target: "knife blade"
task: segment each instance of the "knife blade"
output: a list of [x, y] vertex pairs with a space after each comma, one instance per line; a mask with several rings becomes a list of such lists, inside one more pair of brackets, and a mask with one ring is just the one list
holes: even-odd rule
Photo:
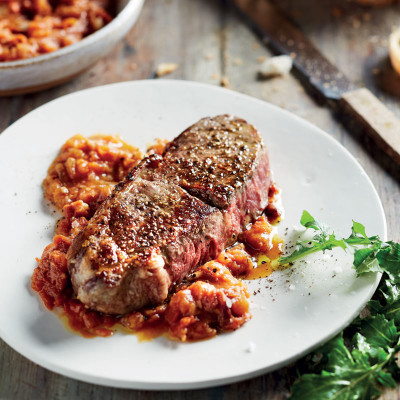
[[346, 116], [374, 140], [377, 145], [397, 163], [400, 164], [400, 120], [375, 96], [368, 89], [360, 87], [349, 80], [341, 71], [322, 55], [302, 32], [278, 7], [266, 0], [229, 0], [255, 31], [261, 36], [263, 40], [274, 52], [292, 56], [294, 66], [300, 79], [305, 85], [319, 100], [323, 100]]

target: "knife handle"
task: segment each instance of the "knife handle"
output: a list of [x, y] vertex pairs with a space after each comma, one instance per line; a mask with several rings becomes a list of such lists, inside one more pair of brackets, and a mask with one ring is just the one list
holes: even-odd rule
[[366, 88], [360, 88], [343, 94], [339, 102], [339, 106], [346, 114], [354, 119], [375, 142], [383, 151], [397, 163], [400, 164], [400, 120], [376, 97]]

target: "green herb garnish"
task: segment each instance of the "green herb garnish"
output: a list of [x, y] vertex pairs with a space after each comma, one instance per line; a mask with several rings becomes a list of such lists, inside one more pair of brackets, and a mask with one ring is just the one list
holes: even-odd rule
[[313, 229], [316, 232], [311, 240], [299, 241], [296, 244], [297, 248], [291, 255], [280, 257], [279, 262], [283, 265], [291, 263], [310, 254], [315, 253], [320, 251], [331, 250], [336, 247], [340, 247], [345, 250], [348, 249], [354, 251], [354, 263], [358, 274], [371, 271], [382, 272], [382, 270], [377, 259], [377, 253], [387, 248], [386, 243], [381, 242], [378, 236], [367, 237], [364, 226], [357, 222], [353, 221], [352, 231], [350, 237], [338, 239], [329, 227], [314, 219], [307, 211], [304, 211], [300, 221], [305, 228]]
[[346, 330], [311, 354], [299, 363], [299, 377], [292, 387], [291, 400], [310, 399], [323, 400], [327, 399], [341, 400], [374, 399], [380, 395], [382, 387], [396, 388], [396, 381], [400, 376], [400, 369], [397, 364], [396, 354], [400, 349], [400, 333], [396, 326], [400, 321], [400, 244], [390, 241], [384, 242], [377, 236], [367, 237], [363, 224], [353, 221], [352, 232], [348, 238], [337, 238], [331, 229], [313, 218], [308, 212], [304, 211], [300, 222], [306, 228], [314, 230], [314, 234], [311, 240], [297, 242], [295, 251], [291, 255], [280, 257], [279, 262], [283, 265], [289, 264], [310, 254], [339, 247], [345, 250], [350, 250], [354, 255], [353, 263], [358, 275], [370, 272], [382, 272], [383, 277], [374, 298], [367, 305], [369, 311], [365, 317], [356, 319]]

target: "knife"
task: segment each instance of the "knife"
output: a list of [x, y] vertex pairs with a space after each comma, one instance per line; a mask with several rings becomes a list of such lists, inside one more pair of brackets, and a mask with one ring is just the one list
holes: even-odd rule
[[320, 101], [325, 100], [331, 106], [346, 116], [349, 121], [356, 123], [363, 133], [368, 134], [383, 151], [397, 163], [400, 164], [400, 120], [375, 96], [368, 89], [357, 86], [353, 83], [321, 54], [298, 28], [284, 14], [278, 7], [266, 0], [229, 0], [244, 17], [253, 29], [262, 37], [264, 42], [275, 52], [292, 56], [294, 65], [302, 82], [306, 84], [306, 88], [312, 92]]

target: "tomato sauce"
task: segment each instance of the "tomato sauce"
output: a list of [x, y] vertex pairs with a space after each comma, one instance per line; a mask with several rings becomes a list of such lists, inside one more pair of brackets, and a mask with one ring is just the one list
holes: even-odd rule
[[111, 21], [115, 10], [115, 2], [110, 0], [0, 0], [0, 62], [25, 59], [52, 52], [82, 40], [86, 36], [100, 29]]
[[60, 210], [66, 205], [78, 200], [88, 204], [92, 212], [96, 210], [99, 204], [109, 195], [116, 184], [121, 181], [138, 162], [143, 158], [144, 154], [138, 149], [126, 143], [117, 136], [109, 136], [99, 135], [86, 138], [81, 135], [75, 135], [63, 145], [60, 152], [49, 168], [47, 176], [43, 182], [44, 194], [45, 198], [50, 201]]
[[[75, 297], [68, 272], [66, 255], [74, 237], [83, 229], [103, 199], [111, 192], [113, 188], [144, 156], [137, 148], [131, 146], [114, 136], [96, 136], [89, 138], [77, 135], [67, 141], [50, 167], [43, 184], [45, 197], [62, 211], [62, 217], [57, 223], [53, 242], [45, 248], [31, 279], [31, 286], [40, 296], [45, 306], [50, 310], [57, 309], [71, 329], [85, 337], [110, 336], [118, 329], [138, 335], [139, 340], [149, 340], [163, 334], [174, 340], [183, 341], [203, 340], [214, 336], [219, 332], [236, 330], [251, 318], [249, 310], [249, 294], [243, 279], [254, 279], [267, 276], [276, 268], [276, 260], [282, 252], [282, 239], [278, 236], [272, 222], [279, 220], [279, 212], [272, 211], [261, 217], [240, 235], [238, 243], [220, 254], [216, 259], [201, 266], [173, 290], [166, 302], [160, 306], [148, 308], [122, 316], [113, 316], [88, 309]], [[154, 153], [162, 154], [166, 141], [158, 139], [148, 150], [147, 154]], [[271, 203], [278, 192], [274, 186], [269, 193]], [[270, 210], [277, 209], [271, 206]]]

